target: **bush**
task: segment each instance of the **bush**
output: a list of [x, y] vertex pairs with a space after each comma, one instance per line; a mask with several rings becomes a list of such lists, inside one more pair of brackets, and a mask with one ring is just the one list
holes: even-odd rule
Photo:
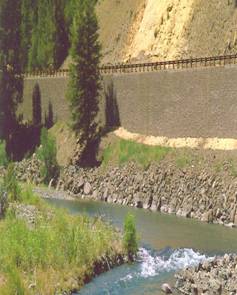
[[6, 212], [7, 206], [8, 208], [8, 203], [7, 194], [5, 190], [4, 189], [3, 185], [0, 182], [0, 219], [4, 217]]
[[21, 199], [21, 190], [19, 185], [17, 181], [14, 169], [14, 164], [12, 163], [11, 162], [8, 166], [6, 174], [4, 178], [3, 187], [7, 194], [9, 201], [20, 201]]
[[59, 175], [59, 168], [56, 157], [57, 152], [56, 143], [55, 139], [48, 133], [47, 129], [43, 128], [41, 132], [41, 145], [37, 152], [37, 153], [39, 160], [41, 160], [42, 164], [41, 171], [41, 176], [43, 179], [44, 183], [48, 184], [49, 183], [51, 179], [57, 179]]
[[135, 256], [136, 256], [138, 249], [137, 233], [136, 232], [135, 219], [133, 215], [132, 214], [128, 214], [125, 219], [124, 226], [124, 246], [127, 252], [128, 257], [130, 261], [133, 261]]
[[0, 166], [7, 166], [8, 162], [8, 160], [7, 156], [5, 143], [4, 141], [0, 141]]

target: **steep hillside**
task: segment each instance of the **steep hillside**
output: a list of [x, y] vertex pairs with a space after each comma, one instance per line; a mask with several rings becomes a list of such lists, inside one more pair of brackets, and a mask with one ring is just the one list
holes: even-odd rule
[[103, 47], [104, 63], [117, 61], [138, 60], [159, 60], [200, 56], [204, 56], [225, 54], [237, 52], [237, 0], [141, 0], [101, 0], [97, 7], [97, 12], [101, 29], [100, 36]]
[[128, 49], [127, 49], [132, 43], [134, 36], [139, 28], [141, 22], [143, 17], [144, 10], [146, 6], [146, 0], [100, 0], [97, 6], [97, 12], [100, 28], [100, 39], [103, 46], [103, 63], [109, 62], [113, 63], [118, 60], [123, 60], [127, 53]]

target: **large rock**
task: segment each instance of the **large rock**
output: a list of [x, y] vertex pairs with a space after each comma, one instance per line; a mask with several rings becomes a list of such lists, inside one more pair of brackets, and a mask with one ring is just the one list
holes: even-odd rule
[[166, 294], [172, 294], [173, 293], [171, 287], [170, 288], [169, 284], [166, 283], [162, 284], [162, 288], [161, 286], [162, 291]]
[[84, 193], [85, 195], [89, 195], [90, 194], [92, 189], [90, 183], [88, 182], [86, 182], [84, 186]]

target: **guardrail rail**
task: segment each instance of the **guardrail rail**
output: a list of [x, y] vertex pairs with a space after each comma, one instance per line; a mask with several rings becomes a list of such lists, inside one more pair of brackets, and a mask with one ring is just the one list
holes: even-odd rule
[[[209, 57], [195, 58], [183, 59], [177, 60], [156, 62], [144, 63], [137, 63], [133, 64], [129, 63], [124, 63], [112, 65], [102, 65], [99, 69], [102, 75], [108, 74], [119, 73], [146, 72], [152, 72], [164, 70], [169, 69], [183, 69], [187, 68], [212, 67], [229, 65], [233, 64], [237, 64], [237, 53], [232, 55], [226, 55]], [[69, 73], [68, 69], [55, 70], [49, 69], [44, 70], [36, 70], [29, 72], [25, 72], [23, 75], [24, 78], [39, 77], [66, 77]]]

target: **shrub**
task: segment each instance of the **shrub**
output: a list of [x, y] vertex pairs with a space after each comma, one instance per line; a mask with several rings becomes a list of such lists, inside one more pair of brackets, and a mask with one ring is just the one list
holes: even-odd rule
[[8, 206], [7, 194], [5, 190], [4, 189], [3, 185], [0, 182], [0, 218], [4, 217], [6, 212], [6, 210]]
[[128, 214], [125, 219], [124, 226], [124, 246], [127, 252], [127, 253], [129, 260], [133, 261], [135, 256], [136, 256], [138, 249], [137, 233], [136, 232], [135, 219], [133, 215], [132, 214]]
[[19, 185], [17, 181], [14, 169], [14, 164], [12, 163], [11, 162], [8, 166], [6, 174], [4, 178], [3, 186], [5, 191], [6, 191], [9, 201], [20, 201], [21, 199], [21, 190]]
[[51, 179], [57, 179], [57, 178], [59, 174], [59, 168], [56, 157], [57, 152], [55, 139], [48, 133], [47, 129], [43, 128], [41, 132], [41, 145], [37, 152], [38, 157], [41, 161], [42, 162], [41, 171], [41, 176], [43, 179], [44, 183], [49, 183]]
[[0, 140], [0, 166], [7, 166], [8, 162], [8, 160], [6, 150], [5, 142], [3, 141], [1, 142]]

